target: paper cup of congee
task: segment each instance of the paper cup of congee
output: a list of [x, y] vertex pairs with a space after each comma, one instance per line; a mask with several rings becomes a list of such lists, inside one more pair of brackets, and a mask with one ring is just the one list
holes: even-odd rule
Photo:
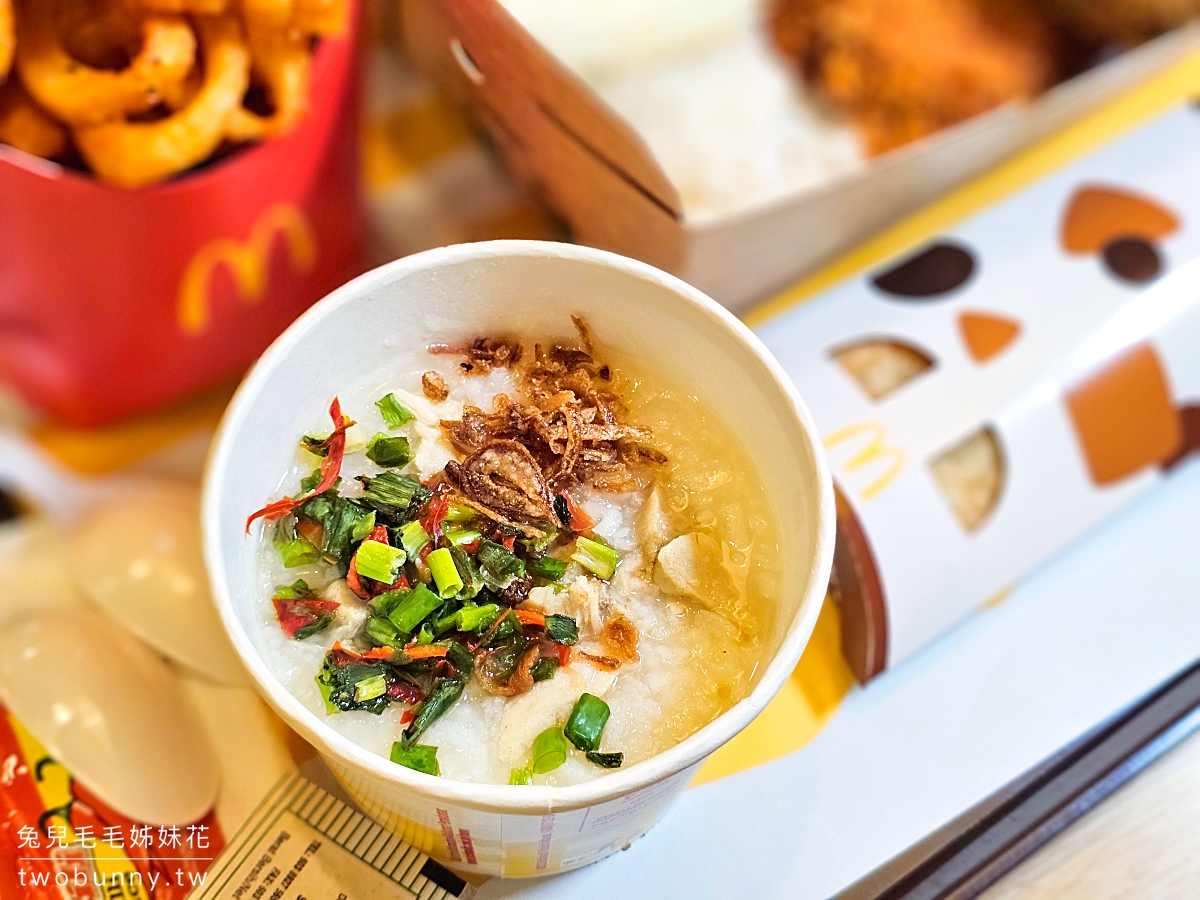
[[489, 875], [533, 876], [569, 871], [627, 847], [657, 822], [706, 758], [760, 713], [796, 665], [819, 612], [831, 568], [835, 518], [831, 481], [810, 413], [783, 371], [750, 330], [700, 291], [648, 265], [602, 251], [557, 243], [505, 241], [440, 248], [390, 263], [347, 284], [306, 312], [261, 356], [225, 414], [210, 460], [203, 504], [205, 556], [221, 618], [263, 696], [320, 754], [360, 808], [420, 848], [459, 870]]

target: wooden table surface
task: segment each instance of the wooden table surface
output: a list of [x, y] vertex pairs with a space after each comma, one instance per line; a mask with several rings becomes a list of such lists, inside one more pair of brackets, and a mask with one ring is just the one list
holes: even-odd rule
[[1035, 898], [1106, 900], [1111, 897], [1134, 900], [1164, 900], [1200, 897], [1200, 734], [1194, 735], [1163, 757], [1041, 849], [984, 893], [983, 900], [1007, 900]]

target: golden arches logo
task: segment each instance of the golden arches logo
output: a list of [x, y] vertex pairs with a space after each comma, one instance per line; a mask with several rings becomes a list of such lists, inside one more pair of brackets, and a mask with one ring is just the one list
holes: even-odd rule
[[177, 311], [179, 327], [186, 335], [198, 335], [207, 331], [211, 323], [210, 301], [208, 287], [212, 272], [223, 263], [229, 268], [242, 301], [249, 304], [260, 302], [264, 294], [268, 277], [271, 246], [277, 234], [284, 236], [292, 269], [303, 273], [311, 271], [316, 261], [316, 246], [312, 231], [302, 211], [292, 204], [279, 203], [267, 208], [257, 219], [244, 243], [231, 238], [218, 238], [201, 247], [189, 262], [180, 286]]
[[881, 493], [900, 473], [906, 465], [907, 457], [903, 449], [886, 443], [886, 428], [879, 422], [862, 422], [846, 426], [823, 439], [827, 451], [847, 441], [864, 438], [862, 447], [845, 461], [844, 468], [847, 472], [854, 472], [876, 460], [886, 460], [886, 465], [881, 474], [859, 493], [860, 500], [869, 500]]

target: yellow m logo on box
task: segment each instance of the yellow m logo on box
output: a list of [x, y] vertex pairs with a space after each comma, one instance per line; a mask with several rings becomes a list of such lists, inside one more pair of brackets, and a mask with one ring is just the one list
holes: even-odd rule
[[832, 450], [839, 445], [851, 441], [858, 441], [862, 446], [844, 461], [843, 469], [848, 473], [856, 472], [874, 461], [882, 461], [884, 465], [880, 474], [857, 493], [860, 499], [866, 501], [878, 495], [897, 477], [906, 465], [907, 457], [903, 449], [886, 443], [886, 428], [879, 422], [862, 422], [847, 426], [827, 436], [823, 441], [827, 450]]
[[260, 214], [244, 243], [231, 238], [215, 239], [199, 249], [187, 266], [179, 289], [177, 314], [180, 328], [185, 334], [196, 336], [207, 331], [211, 323], [209, 288], [210, 276], [217, 266], [225, 264], [232, 275], [240, 297], [245, 303], [255, 303], [262, 299], [268, 278], [271, 247], [276, 234], [284, 237], [290, 263], [293, 269], [302, 273], [311, 271], [316, 261], [316, 247], [311, 228], [298, 206], [280, 203], [269, 207]]

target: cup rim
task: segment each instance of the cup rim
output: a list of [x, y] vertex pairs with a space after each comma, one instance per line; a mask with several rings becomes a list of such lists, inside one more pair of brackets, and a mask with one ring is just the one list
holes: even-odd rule
[[[648, 264], [607, 251], [565, 243], [530, 240], [499, 240], [434, 248], [384, 264], [346, 283], [298, 317], [258, 359], [237, 389], [218, 426], [205, 465], [201, 514], [204, 559], [214, 601], [226, 632], [260, 693], [272, 708], [322, 754], [372, 777], [439, 800], [502, 813], [537, 814], [583, 808], [631, 794], [694, 766], [740, 732], [766, 707], [795, 667], [819, 615], [833, 558], [835, 517], [832, 482], [817, 430], [809, 411], [789, 377], [756, 335], [730, 312], [693, 286]], [[357, 744], [324, 722], [276, 679], [236, 615], [230, 593], [220, 533], [221, 497], [217, 491], [233, 453], [233, 436], [242, 426], [263, 384], [302, 336], [319, 327], [325, 318], [382, 283], [388, 283], [405, 274], [459, 262], [506, 257], [558, 258], [600, 265], [659, 285], [716, 323], [756, 359], [780, 389], [810, 447], [817, 482], [815, 552], [807, 584], [796, 615], [751, 693], [683, 741], [630, 767], [581, 784], [565, 786], [515, 786], [456, 781], [401, 767]]]

